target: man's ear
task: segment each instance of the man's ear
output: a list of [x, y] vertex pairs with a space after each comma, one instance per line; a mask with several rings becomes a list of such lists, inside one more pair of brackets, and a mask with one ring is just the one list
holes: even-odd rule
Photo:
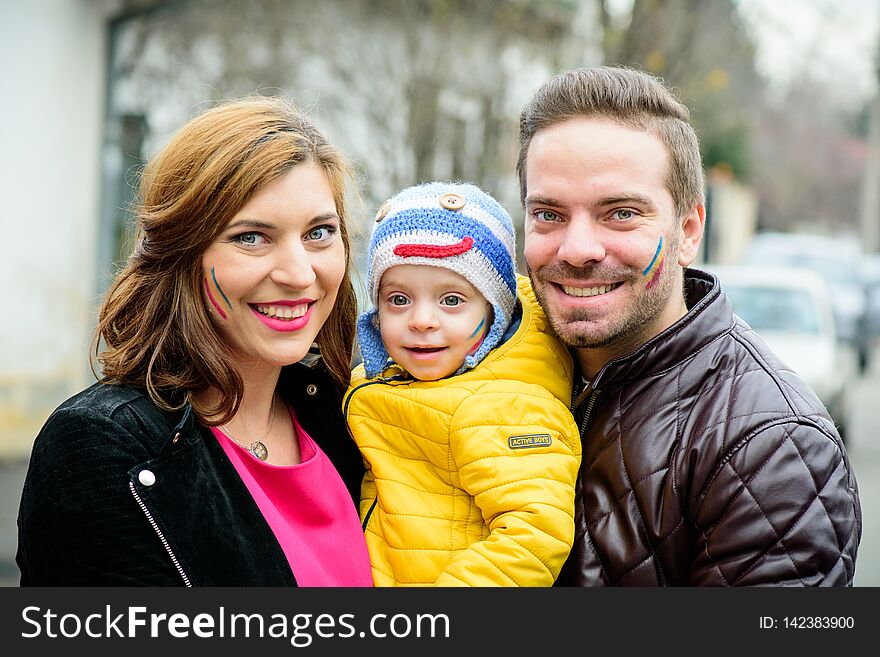
[[678, 253], [678, 264], [683, 267], [687, 267], [696, 259], [703, 236], [705, 224], [705, 205], [701, 203], [694, 206], [681, 220], [681, 240]]

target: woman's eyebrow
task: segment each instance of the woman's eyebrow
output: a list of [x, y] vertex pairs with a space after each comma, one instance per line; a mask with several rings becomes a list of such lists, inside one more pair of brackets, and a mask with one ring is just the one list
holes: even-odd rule
[[245, 227], [249, 228], [266, 229], [272, 229], [276, 227], [276, 225], [272, 223], [254, 219], [240, 219], [231, 222], [227, 227], [227, 231], [229, 229]]
[[329, 212], [318, 215], [314, 217], [310, 220], [308, 225], [311, 225], [328, 221], [341, 221], [340, 217], [336, 213], [332, 212]]

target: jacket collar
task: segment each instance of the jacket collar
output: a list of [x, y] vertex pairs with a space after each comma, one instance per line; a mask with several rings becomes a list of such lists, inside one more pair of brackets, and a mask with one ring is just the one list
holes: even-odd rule
[[181, 415], [178, 421], [166, 434], [160, 447], [160, 453], [165, 451], [173, 445], [177, 444], [180, 440], [197, 434], [200, 426], [191, 405], [188, 401], [183, 408]]
[[684, 289], [688, 311], [684, 317], [628, 355], [609, 361], [591, 382], [590, 390], [610, 381], [623, 382], [659, 375], [676, 366], [728, 332], [733, 327], [734, 319], [730, 302], [721, 289], [718, 279], [711, 273], [693, 269], [685, 269]]

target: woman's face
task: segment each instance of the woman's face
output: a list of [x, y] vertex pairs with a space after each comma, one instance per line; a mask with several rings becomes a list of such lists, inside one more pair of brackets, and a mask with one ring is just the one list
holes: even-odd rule
[[296, 362], [304, 357], [334, 306], [339, 286], [345, 274], [345, 253], [339, 218], [328, 178], [320, 165], [309, 162], [300, 164], [259, 191], [231, 220], [203, 255], [202, 296], [213, 322], [222, 338], [235, 354], [238, 364], [246, 366], [260, 365], [283, 366]]

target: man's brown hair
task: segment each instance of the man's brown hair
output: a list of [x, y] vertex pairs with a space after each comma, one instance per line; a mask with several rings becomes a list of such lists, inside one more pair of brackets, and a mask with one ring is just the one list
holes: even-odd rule
[[697, 137], [690, 123], [690, 113], [687, 107], [678, 101], [660, 79], [628, 67], [604, 67], [571, 69], [550, 79], [537, 90], [520, 114], [520, 146], [517, 168], [519, 178], [521, 202], [525, 202], [527, 185], [526, 174], [526, 161], [531, 140], [538, 131], [570, 119], [581, 117], [608, 119], [630, 127], [654, 133], [665, 146], [669, 157], [669, 166], [666, 185], [680, 218], [695, 205], [703, 202], [704, 176]]

